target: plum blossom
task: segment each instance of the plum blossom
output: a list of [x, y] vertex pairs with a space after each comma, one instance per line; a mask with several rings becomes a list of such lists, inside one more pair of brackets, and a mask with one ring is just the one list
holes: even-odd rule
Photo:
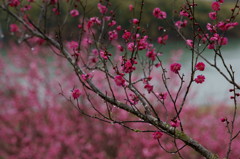
[[165, 36], [158, 37], [158, 43], [161, 44], [165, 45], [167, 40], [168, 40], [168, 35], [163, 35]]
[[20, 5], [20, 0], [8, 0], [8, 3], [10, 7], [16, 7]]
[[170, 65], [170, 70], [173, 72], [177, 74], [180, 70], [181, 68], [181, 64], [177, 63], [174, 63]]
[[105, 6], [100, 3], [98, 3], [98, 8], [100, 13], [105, 14], [107, 11], [108, 10], [106, 6]]
[[205, 64], [202, 62], [198, 62], [195, 67], [197, 69], [195, 70], [204, 71], [205, 67]]
[[109, 31], [108, 33], [109, 39], [110, 41], [115, 40], [118, 38], [118, 34], [116, 30], [112, 30], [114, 31]]
[[153, 10], [153, 14], [156, 18], [161, 19], [166, 19], [167, 15], [166, 12], [160, 10], [160, 8], [156, 8]]
[[139, 22], [139, 20], [135, 18], [131, 21], [135, 24], [138, 24]]
[[147, 93], [151, 93], [153, 90], [153, 85], [147, 84], [143, 87], [149, 92]]
[[198, 84], [200, 84], [204, 82], [205, 80], [205, 76], [203, 75], [199, 75], [193, 80]]
[[115, 76], [114, 80], [117, 86], [124, 86], [127, 84], [125, 82], [127, 81], [124, 79], [122, 75], [118, 75], [116, 76]]
[[159, 131], [155, 132], [153, 134], [153, 139], [160, 139], [163, 135], [163, 133]]
[[15, 32], [19, 32], [19, 27], [15, 24], [10, 24], [9, 28], [10, 26], [10, 31], [14, 33]]
[[180, 10], [180, 14], [179, 12], [180, 16], [183, 16], [188, 17], [189, 15], [189, 13], [187, 11], [183, 10], [181, 12]]
[[134, 7], [131, 3], [129, 6], [129, 11], [133, 11]]
[[217, 13], [215, 12], [210, 12], [209, 15], [210, 19], [215, 20], [216, 20], [217, 16]]
[[70, 11], [71, 16], [74, 17], [78, 16], [79, 15], [79, 11], [76, 9], [74, 9]]
[[72, 92], [72, 97], [75, 99], [79, 98], [82, 93], [81, 92], [79, 89], [74, 89]]
[[74, 41], [72, 41], [68, 43], [68, 47], [71, 49], [76, 50], [78, 47], [78, 42]]
[[178, 20], [180, 21], [175, 22], [175, 26], [179, 29], [180, 29], [187, 26], [187, 20], [182, 21]]
[[220, 9], [220, 3], [215, 1], [216, 2], [213, 2], [211, 6], [214, 11], [219, 11]]
[[189, 47], [193, 48], [193, 41], [189, 39], [187, 41], [186, 39], [186, 43]]
[[170, 123], [171, 126], [174, 127], [179, 127], [180, 126], [180, 122], [177, 118], [176, 120], [172, 120]]

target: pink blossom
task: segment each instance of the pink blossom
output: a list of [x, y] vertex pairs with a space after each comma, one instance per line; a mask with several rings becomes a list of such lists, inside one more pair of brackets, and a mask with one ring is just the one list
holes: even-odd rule
[[181, 12], [180, 10], [180, 14], [179, 12], [180, 16], [183, 16], [188, 17], [189, 15], [189, 13], [187, 11], [183, 10]]
[[98, 3], [98, 8], [100, 13], [105, 14], [107, 11], [108, 10], [106, 6], [105, 6], [100, 3]]
[[180, 122], [177, 118], [176, 120], [172, 120], [170, 123], [171, 126], [174, 127], [179, 127], [180, 126]]
[[208, 22], [206, 26], [207, 30], [209, 30], [211, 32], [216, 32], [216, 26], [209, 23]]
[[150, 49], [152, 50], [148, 50], [146, 54], [147, 58], [148, 57], [153, 61], [157, 60], [156, 59], [157, 54], [154, 49]]
[[222, 118], [224, 117], [220, 118], [220, 121], [223, 122], [227, 121], [226, 117]]
[[69, 48], [74, 50], [78, 48], [78, 42], [74, 41], [72, 41], [68, 43], [68, 46]]
[[188, 39], [187, 41], [186, 39], [186, 44], [192, 48], [193, 48], [193, 41]]
[[122, 36], [123, 39], [128, 40], [129, 40], [129, 39], [131, 36], [131, 32], [125, 30], [123, 35]]
[[81, 93], [79, 89], [74, 89], [72, 92], [72, 97], [75, 99], [79, 98], [82, 93]]
[[86, 74], [82, 74], [81, 76], [83, 80], [86, 80], [92, 78], [92, 75], [88, 73]]
[[129, 6], [129, 11], [133, 11], [134, 7], [131, 3]]
[[219, 2], [215, 2], [217, 1], [213, 2], [211, 6], [214, 11], [219, 11], [220, 10], [220, 6]]
[[128, 95], [130, 96], [130, 102], [129, 100], [130, 104], [135, 105], [139, 102], [139, 98], [135, 95], [133, 94]]
[[134, 44], [135, 43], [131, 42], [129, 43], [128, 43], [127, 47], [130, 52], [131, 50], [131, 53], [134, 49]]
[[70, 11], [71, 16], [74, 17], [78, 16], [79, 15], [79, 11], [76, 9], [74, 9]]
[[135, 24], [138, 24], [139, 22], [139, 20], [135, 18], [131, 21]]
[[125, 51], [124, 50], [124, 47], [120, 45], [117, 45], [118, 50], [121, 52]]
[[8, 3], [10, 7], [16, 7], [20, 5], [20, 1], [18, 0], [8, 0]]
[[116, 28], [117, 31], [120, 31], [122, 28], [119, 24]]
[[114, 80], [117, 86], [125, 86], [126, 85], [125, 82], [126, 82], [122, 75], [118, 75], [116, 76], [115, 76]]
[[162, 92], [164, 93], [159, 93], [158, 95], [161, 100], [165, 100], [166, 99], [168, 94], [166, 93], [168, 92]]
[[158, 43], [161, 44], [165, 45], [167, 40], [168, 40], [168, 35], [163, 35], [165, 36], [158, 37]]
[[137, 64], [137, 61], [131, 60], [127, 60], [126, 62], [122, 64], [123, 66], [122, 67], [122, 71], [126, 73], [130, 73], [134, 71], [134, 70], [137, 68], [133, 66], [133, 64]]
[[209, 15], [210, 19], [215, 20], [216, 20], [217, 16], [217, 13], [215, 12], [210, 12]]
[[160, 61], [159, 63], [155, 64], [156, 69], [157, 68], [161, 66], [162, 65]]
[[153, 139], [160, 139], [163, 135], [163, 133], [159, 131], [155, 132], [153, 134]]
[[57, 8], [53, 8], [52, 11], [56, 14], [54, 15], [59, 15], [60, 13], [58, 9]]
[[111, 55], [107, 53], [109, 52], [101, 50], [100, 52], [100, 56], [104, 59], [107, 60], [109, 58], [107, 57]]
[[173, 72], [177, 74], [180, 70], [181, 68], [181, 64], [177, 63], [174, 63], [170, 65], [170, 70]]
[[218, 0], [219, 3], [224, 3], [224, 0]]
[[228, 43], [228, 38], [224, 37], [220, 37], [222, 38], [219, 38], [218, 43], [220, 45], [227, 45]]
[[153, 10], [153, 14], [156, 18], [161, 19], [166, 19], [167, 15], [166, 12], [160, 10], [160, 8], [156, 8]]
[[9, 28], [10, 26], [10, 31], [14, 33], [15, 32], [19, 32], [19, 27], [15, 24], [10, 24]]
[[143, 87], [149, 92], [147, 93], [151, 93], [153, 90], [153, 85], [147, 84]]
[[113, 20], [107, 24], [109, 25], [107, 26], [111, 27], [117, 24], [118, 23], [114, 20]]
[[214, 49], [215, 47], [214, 43], [210, 43], [207, 47], [209, 49]]
[[200, 84], [204, 82], [205, 80], [205, 76], [203, 75], [199, 75], [193, 80], [198, 84]]
[[205, 67], [205, 64], [202, 62], [198, 62], [195, 67], [197, 69], [195, 70], [204, 71]]
[[227, 23], [223, 22], [219, 22], [217, 25], [219, 29], [224, 31], [229, 30], [233, 28], [239, 24], [237, 22]]
[[185, 21], [179, 21], [175, 22], [175, 26], [179, 29], [180, 29], [187, 26], [187, 20], [183, 20]]
[[114, 31], [109, 31], [108, 33], [109, 39], [110, 41], [115, 40], [118, 38], [118, 34], [116, 30], [112, 30]]

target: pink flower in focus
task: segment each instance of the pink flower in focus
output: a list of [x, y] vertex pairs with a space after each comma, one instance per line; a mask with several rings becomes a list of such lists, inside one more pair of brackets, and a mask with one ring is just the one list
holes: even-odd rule
[[205, 80], [205, 76], [203, 75], [199, 75], [193, 80], [198, 84], [200, 84], [204, 82]]
[[160, 139], [162, 137], [163, 133], [159, 131], [155, 132], [153, 134], [153, 139]]
[[228, 38], [224, 37], [221, 37], [220, 39], [219, 37], [218, 44], [222, 46], [223, 45], [227, 45], [228, 43]]
[[161, 44], [165, 45], [167, 40], [168, 40], [168, 35], [165, 35], [161, 37], [158, 37], [158, 43]]
[[75, 99], [79, 98], [82, 93], [81, 93], [79, 89], [74, 89], [72, 92], [72, 97]]
[[167, 15], [166, 12], [160, 10], [160, 8], [156, 8], [153, 10], [153, 14], [156, 18], [161, 19], [166, 19]]
[[187, 41], [186, 39], [186, 44], [192, 48], [193, 48], [193, 41], [188, 39]]
[[15, 32], [19, 32], [19, 27], [15, 24], [10, 24], [10, 31], [14, 33]]
[[118, 75], [116, 76], [115, 76], [114, 80], [117, 86], [125, 86], [126, 85], [125, 82], [126, 82], [122, 75]]
[[98, 3], [98, 8], [100, 13], [105, 14], [107, 11], [108, 10], [106, 6], [105, 6], [100, 3]]
[[74, 9], [70, 11], [71, 16], [74, 17], [78, 16], [79, 14], [78, 10]]
[[219, 11], [220, 10], [220, 6], [219, 2], [213, 2], [211, 6], [214, 11]]
[[197, 69], [195, 70], [204, 71], [205, 67], [205, 64], [202, 62], [198, 62], [195, 67]]
[[180, 70], [181, 68], [181, 64], [177, 63], [174, 63], [170, 65], [170, 70], [173, 72], [177, 74]]
[[217, 13], [215, 12], [210, 12], [209, 15], [210, 19], [215, 20], [216, 20], [217, 16]]
[[176, 120], [172, 120], [170, 123], [171, 126], [176, 128], [177, 127], [181, 126], [180, 125], [180, 122], [177, 118]]

